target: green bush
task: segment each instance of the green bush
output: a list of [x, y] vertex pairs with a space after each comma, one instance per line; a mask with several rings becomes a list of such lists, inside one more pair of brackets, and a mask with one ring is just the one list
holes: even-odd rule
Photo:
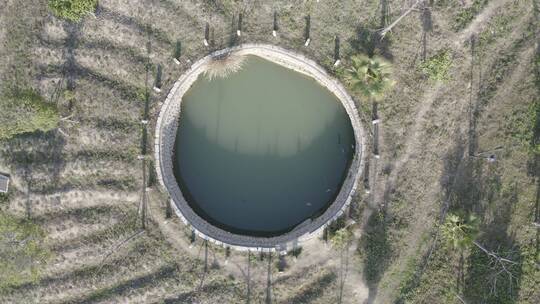
[[11, 138], [16, 135], [40, 130], [45, 132], [57, 127], [59, 120], [58, 113], [56, 107], [52, 104], [45, 102], [41, 96], [34, 90], [30, 89], [23, 89], [3, 95], [0, 99], [0, 126], [0, 140]]
[[94, 12], [96, 8], [97, 4], [97, 0], [49, 0], [48, 6], [55, 15], [61, 18], [76, 22], [80, 21], [84, 17], [90, 13]]
[[429, 58], [420, 65], [420, 68], [423, 73], [427, 75], [429, 79], [437, 81], [444, 81], [448, 79], [448, 73], [452, 63], [450, 52], [447, 50], [442, 50], [435, 55]]
[[472, 4], [468, 7], [463, 8], [459, 10], [455, 17], [453, 28], [456, 31], [462, 30], [471, 23], [471, 22], [482, 9], [487, 5], [489, 0], [474, 0]]
[[12, 287], [28, 282], [34, 282], [39, 279], [41, 270], [50, 256], [50, 252], [43, 247], [43, 240], [45, 236], [43, 231], [40, 227], [25, 220], [16, 219], [0, 210], [0, 293], [1, 293]]

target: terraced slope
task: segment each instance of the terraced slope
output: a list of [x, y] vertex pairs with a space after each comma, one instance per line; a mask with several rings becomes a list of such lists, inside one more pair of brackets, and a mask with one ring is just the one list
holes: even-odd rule
[[[518, 252], [521, 268], [519, 282], [507, 298], [505, 292], [489, 298], [489, 303], [538, 303], [537, 232], [532, 225], [538, 176], [526, 172], [531, 161], [529, 113], [538, 85], [532, 76], [535, 68], [537, 29], [532, 0], [437, 1], [408, 16], [381, 42], [372, 33], [400, 15], [411, 1], [267, 1], [101, 0], [96, 13], [77, 24], [70, 24], [51, 16], [46, 1], [9, 0], [0, 2], [0, 78], [5, 86], [35, 87], [49, 102], [57, 104], [62, 118], [59, 129], [45, 133], [26, 134], [0, 144], [0, 171], [11, 172], [12, 185], [9, 197], [0, 197], [0, 208], [10, 216], [35, 222], [47, 233], [43, 243], [52, 253], [38, 280], [19, 283], [0, 293], [0, 303], [240, 303], [336, 303], [343, 285], [342, 303], [460, 303], [459, 296], [479, 303], [489, 297], [489, 286], [471, 283], [489, 275], [484, 268], [474, 268], [484, 262], [476, 251], [465, 252], [463, 257], [445, 247], [438, 236], [437, 223], [442, 220], [448, 207], [471, 204], [483, 220], [481, 241], [494, 250], [499, 243]], [[393, 61], [396, 87], [378, 107], [383, 121], [380, 136], [381, 160], [371, 159], [371, 195], [359, 194], [350, 216], [358, 223], [350, 226], [356, 237], [342, 253], [317, 239], [305, 245], [298, 259], [287, 255], [285, 272], [277, 272], [278, 258], [227, 252], [198, 240], [191, 244], [189, 231], [175, 219], [165, 219], [165, 196], [157, 190], [149, 161], [145, 178], [138, 155], [153, 144], [144, 136], [141, 121], [145, 108], [145, 94], [149, 92], [150, 133], [159, 105], [176, 79], [197, 59], [218, 48], [240, 42], [265, 42], [305, 53], [340, 78], [349, 56], [358, 52], [377, 53]], [[419, 65], [444, 50], [453, 58], [446, 82], [435, 82], [422, 73]], [[143, 190], [149, 187], [149, 228], [143, 233], [138, 209]], [[468, 156], [495, 149], [499, 161], [495, 166], [486, 164], [483, 159]], [[158, 64], [163, 68], [162, 93], [152, 92]], [[371, 105], [355, 95], [368, 127]], [[180, 65], [174, 64], [172, 57], [177, 40], [182, 43]], [[341, 67], [334, 68], [336, 35], [340, 42]], [[243, 12], [242, 37], [230, 36], [237, 30], [238, 12]], [[305, 47], [306, 17], [310, 16], [310, 47]], [[274, 11], [278, 12], [278, 37], [272, 37]], [[211, 47], [203, 46], [204, 32], [208, 22]], [[463, 281], [456, 280], [456, 269], [463, 274]], [[474, 49], [470, 39], [475, 34]]]

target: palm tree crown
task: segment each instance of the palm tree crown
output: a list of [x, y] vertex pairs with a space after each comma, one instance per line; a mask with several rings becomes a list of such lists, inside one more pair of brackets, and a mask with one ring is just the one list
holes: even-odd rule
[[463, 249], [469, 246], [474, 243], [474, 240], [478, 232], [478, 221], [476, 217], [472, 215], [469, 216], [467, 221], [464, 220], [459, 216], [455, 214], [448, 215], [442, 228], [442, 232], [443, 236], [454, 248], [459, 249]]
[[363, 55], [357, 55], [352, 57], [352, 67], [346, 70], [346, 79], [352, 89], [371, 99], [376, 100], [382, 98], [385, 91], [393, 86], [394, 82], [390, 77], [391, 73], [391, 63], [380, 57], [370, 57]]

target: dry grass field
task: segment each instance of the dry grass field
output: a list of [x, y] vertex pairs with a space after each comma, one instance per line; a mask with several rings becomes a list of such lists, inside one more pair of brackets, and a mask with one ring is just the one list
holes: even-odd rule
[[[540, 303], [540, 230], [532, 223], [540, 221], [540, 140], [540, 16], [538, 0], [426, 0], [381, 40], [375, 33], [404, 13], [416, 1], [408, 0], [138, 0], [100, 0], [96, 12], [75, 23], [62, 20], [51, 14], [46, 1], [3, 0], [0, 4], [0, 90], [32, 88], [57, 108], [60, 120], [55, 130], [22, 134], [0, 142], [0, 172], [11, 176], [10, 193], [0, 197], [0, 256], [14, 258], [12, 251], [32, 240], [23, 252], [35, 258], [16, 262], [23, 277], [10, 275], [11, 264], [0, 262], [0, 303], [387, 303]], [[369, 156], [371, 194], [358, 193], [348, 216], [357, 222], [350, 228], [354, 236], [346, 248], [338, 250], [321, 238], [303, 244], [300, 254], [284, 256], [231, 252], [191, 237], [191, 232], [177, 218], [166, 218], [166, 196], [156, 183], [151, 160], [139, 161], [137, 156], [153, 146], [152, 135], [158, 110], [177, 78], [195, 61], [216, 49], [245, 42], [258, 42], [276, 45], [307, 55], [342, 81], [351, 56], [359, 53], [378, 54], [392, 62], [395, 85], [380, 103], [379, 159]], [[447, 214], [464, 211], [475, 214], [481, 222], [478, 243], [512, 260], [511, 277], [498, 273], [491, 260], [475, 246], [463, 251], [452, 250], [439, 232]], [[351, 90], [367, 130], [371, 133], [371, 103]], [[147, 229], [142, 231], [138, 207], [147, 186], [149, 220]], [[162, 70], [162, 93], [152, 91], [159, 65]], [[334, 68], [335, 38], [339, 36], [341, 65]], [[181, 45], [180, 66], [172, 61], [178, 41]], [[278, 37], [272, 37], [274, 12], [278, 12]], [[240, 12], [242, 16], [242, 37], [235, 37]], [[308, 15], [310, 44], [304, 47]], [[203, 45], [207, 23], [210, 47]], [[140, 124], [148, 110], [149, 128]], [[496, 162], [487, 162], [489, 155], [495, 155]], [[277, 271], [280, 263], [286, 264], [283, 272]]]

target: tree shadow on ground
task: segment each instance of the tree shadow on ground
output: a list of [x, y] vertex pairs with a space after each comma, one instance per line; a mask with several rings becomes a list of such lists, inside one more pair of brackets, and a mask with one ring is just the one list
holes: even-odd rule
[[283, 300], [278, 303], [284, 304], [293, 303], [298, 304], [307, 303], [311, 303], [322, 297], [325, 291], [325, 290], [334, 284], [337, 279], [337, 275], [333, 272], [326, 272], [313, 280], [308, 283], [303, 285], [299, 288], [298, 292], [289, 298]]
[[458, 266], [456, 279], [459, 293], [463, 295], [467, 303], [512, 303], [516, 300], [521, 273], [522, 259], [519, 246], [515, 244], [513, 236], [509, 235], [507, 231], [511, 216], [513, 203], [517, 201], [517, 189], [514, 184], [509, 190], [501, 191], [502, 187], [498, 164], [487, 163], [484, 159], [472, 157], [467, 153], [472, 147], [476, 147], [476, 128], [470, 128], [467, 141], [458, 137], [454, 146], [445, 157], [444, 164], [444, 172], [441, 178], [441, 185], [444, 202], [441, 211], [441, 221], [443, 221], [447, 212], [459, 213], [465, 218], [472, 214], [480, 218], [483, 224], [480, 228], [482, 235], [475, 240], [483, 246], [505, 258], [515, 261], [516, 265], [506, 265], [512, 274], [512, 278], [496, 263], [494, 259], [475, 246], [471, 246], [471, 254], [467, 256], [461, 255]]
[[76, 70], [77, 64], [75, 56], [75, 50], [77, 49], [79, 41], [81, 24], [77, 24], [69, 23], [64, 23], [64, 30], [66, 31], [67, 35], [65, 42], [65, 51], [64, 56], [65, 60], [64, 67], [64, 78], [65, 76], [67, 90], [75, 90]]
[[488, 185], [485, 190], [491, 193], [486, 198], [486, 203], [490, 205], [490, 214], [484, 214], [484, 223], [481, 228], [482, 234], [478, 239], [479, 243], [503, 257], [513, 261], [517, 264], [507, 264], [508, 272], [504, 271], [499, 265], [495, 264], [493, 259], [487, 255], [477, 247], [473, 247], [472, 252], [468, 258], [468, 267], [466, 276], [462, 286], [464, 296], [472, 303], [515, 303], [518, 298], [523, 259], [519, 245], [514, 241], [514, 236], [508, 232], [514, 202], [518, 201], [518, 192], [515, 184], [507, 189], [500, 191], [501, 185], [499, 179], [488, 176]]
[[[534, 102], [534, 110], [533, 132], [530, 145], [533, 152], [528, 163], [528, 172], [531, 177], [533, 177], [536, 182], [536, 192], [534, 216], [534, 224], [540, 224], [540, 151], [536, 151], [540, 148], [540, 98], [538, 97]], [[537, 44], [536, 51], [535, 70], [534, 81], [537, 93], [540, 97], [540, 44]], [[536, 233], [535, 256], [540, 257], [540, 229], [536, 228]], [[534, 7], [536, 14], [537, 23], [540, 23], [540, 15], [538, 5], [538, 1], [534, 1]]]
[[425, 61], [427, 56], [427, 43], [429, 34], [431, 33], [433, 29], [433, 25], [431, 9], [428, 5], [424, 4], [420, 18], [422, 25], [422, 61]]
[[360, 243], [359, 250], [364, 262], [364, 278], [368, 285], [369, 293], [366, 303], [373, 303], [376, 297], [378, 289], [378, 285], [384, 273], [389, 266], [391, 255], [391, 248], [387, 233], [388, 227], [387, 228], [388, 222], [387, 215], [385, 210], [381, 210], [377, 212], [373, 212], [369, 218], [364, 232], [361, 238]]
[[64, 137], [56, 131], [50, 131], [45, 133], [41, 132], [37, 132], [29, 134], [21, 135], [16, 138], [5, 142], [6, 147], [5, 152], [0, 154], [11, 167], [11, 171], [15, 175], [20, 176], [25, 184], [26, 189], [20, 189], [27, 194], [26, 207], [26, 217], [32, 217], [32, 202], [30, 195], [34, 189], [34, 184], [36, 181], [33, 177], [34, 173], [38, 174], [46, 177], [47, 188], [55, 188], [59, 187], [60, 183], [61, 174], [65, 166], [65, 161], [63, 155], [63, 150], [66, 144]]
[[353, 50], [357, 52], [364, 53], [369, 56], [380, 55], [389, 60], [391, 60], [393, 57], [389, 49], [391, 42], [389, 37], [382, 39], [381, 38], [379, 31], [371, 29], [367, 26], [361, 24], [356, 27], [356, 34], [349, 42]]
[[[455, 195], [456, 190], [455, 186], [461, 175], [464, 167], [467, 165], [463, 163], [463, 159], [466, 153], [466, 142], [459, 136], [454, 139], [455, 143], [443, 158], [443, 173], [441, 176], [440, 180], [442, 199], [440, 210], [439, 222], [443, 222], [449, 207], [450, 201]], [[407, 303], [407, 296], [414, 290], [420, 286], [424, 274], [427, 268], [427, 264], [431, 257], [433, 252], [439, 244], [438, 240], [439, 236], [435, 233], [432, 238], [432, 241], [429, 247], [421, 256], [419, 264], [411, 278], [402, 285], [400, 294], [394, 303], [399, 304]]]

